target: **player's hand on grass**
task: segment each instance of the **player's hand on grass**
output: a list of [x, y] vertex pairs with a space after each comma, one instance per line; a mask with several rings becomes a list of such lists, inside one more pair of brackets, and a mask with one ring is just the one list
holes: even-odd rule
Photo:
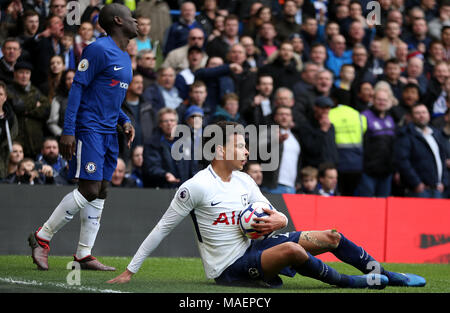
[[127, 137], [128, 140], [127, 141], [128, 148], [131, 148], [131, 144], [133, 141], [135, 137], [135, 130], [131, 123], [125, 123], [123, 126], [124, 132]]
[[71, 135], [62, 135], [60, 141], [61, 154], [63, 158], [69, 161], [71, 160], [75, 152], [76, 143], [75, 140], [75, 136]]
[[268, 217], [254, 218], [254, 222], [262, 222], [264, 223], [253, 223], [251, 226], [257, 231], [265, 235], [282, 228], [286, 226], [286, 217], [276, 211], [267, 208], [263, 208], [264, 212], [268, 214], [269, 216]]
[[112, 284], [117, 284], [128, 283], [131, 279], [134, 274], [135, 273], [133, 273], [127, 269], [125, 271], [118, 276], [108, 281], [107, 282], [107, 283]]

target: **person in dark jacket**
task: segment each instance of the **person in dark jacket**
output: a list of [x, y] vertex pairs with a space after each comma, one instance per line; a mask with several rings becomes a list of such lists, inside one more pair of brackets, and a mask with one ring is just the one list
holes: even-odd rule
[[315, 101], [312, 112], [306, 120], [298, 125], [300, 137], [300, 142], [302, 149], [302, 158], [303, 166], [307, 166], [309, 165], [317, 168], [321, 163], [328, 162], [335, 164], [338, 164], [338, 152], [335, 137], [335, 132], [333, 124], [330, 121], [328, 114], [330, 110], [334, 105], [333, 101], [328, 97], [318, 97]]
[[0, 81], [0, 179], [4, 178], [7, 174], [8, 165], [8, 161], [10, 154], [13, 150], [13, 141], [17, 137], [18, 133], [18, 123], [17, 118], [14, 112], [12, 107], [7, 98], [7, 88], [4, 82]]
[[392, 117], [388, 113], [392, 105], [392, 101], [387, 91], [380, 89], [375, 92], [373, 106], [361, 113], [367, 118], [367, 130], [365, 134], [364, 142], [363, 172], [358, 189], [358, 195], [368, 197], [386, 197], [390, 195], [391, 191], [392, 174], [394, 170], [393, 165], [393, 146], [395, 138], [395, 123]]
[[426, 106], [419, 103], [412, 108], [412, 122], [405, 126], [398, 132], [396, 140], [394, 144], [394, 164], [399, 171], [401, 180], [406, 186], [408, 190], [407, 195], [414, 197], [433, 198], [442, 198], [445, 188], [449, 188], [449, 174], [445, 162], [447, 157], [445, 147], [445, 143], [441, 133], [433, 127], [429, 126], [430, 114]]
[[174, 109], [164, 108], [158, 112], [158, 124], [159, 128], [155, 131], [150, 141], [144, 145], [144, 158], [143, 171], [144, 187], [174, 188], [178, 187], [187, 180], [195, 175], [191, 167], [192, 161], [184, 159], [176, 160], [172, 157], [172, 147], [176, 141], [176, 139], [173, 134], [178, 122], [178, 115]]

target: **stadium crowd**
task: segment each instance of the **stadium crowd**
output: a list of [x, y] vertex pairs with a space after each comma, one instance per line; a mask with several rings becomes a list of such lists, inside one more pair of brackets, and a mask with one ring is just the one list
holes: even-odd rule
[[192, 130], [188, 147], [184, 153], [193, 155], [202, 144], [202, 131], [206, 126], [222, 120], [238, 122], [244, 125], [279, 125], [280, 163], [275, 171], [262, 171], [261, 160], [248, 161], [244, 170], [251, 175], [264, 192], [380, 197], [401, 196], [450, 198], [450, 0], [380, 0], [375, 3], [367, 0], [198, 0], [194, 1], [80, 0], [76, 5], [65, 0], [0, 0], [1, 13], [0, 20], [0, 178], [3, 183], [69, 185], [75, 183], [67, 178], [67, 162], [59, 155], [58, 140], [61, 135], [69, 91], [85, 47], [105, 34], [98, 22], [99, 8], [112, 2], [122, 2], [130, 8], [138, 22], [139, 36], [131, 41], [128, 48], [134, 71], [122, 109], [130, 118], [137, 133], [131, 149], [127, 148], [122, 129], [118, 128], [121, 145], [120, 156], [111, 184], [116, 187], [157, 188], [177, 188], [205, 165], [192, 157], [176, 160], [170, 151], [179, 138], [173, 130], [180, 124], [186, 125]]

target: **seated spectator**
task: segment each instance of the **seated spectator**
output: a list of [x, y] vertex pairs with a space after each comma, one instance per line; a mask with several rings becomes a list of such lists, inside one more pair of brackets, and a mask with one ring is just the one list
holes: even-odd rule
[[180, 16], [179, 20], [175, 22], [168, 28], [167, 33], [165, 37], [164, 44], [164, 55], [166, 56], [173, 50], [182, 46], [186, 45], [188, 41], [188, 34], [190, 29], [194, 28], [198, 28], [202, 29], [201, 24], [195, 20], [196, 11], [196, 7], [194, 3], [190, 1], [186, 1], [181, 5], [180, 10]]
[[12, 150], [9, 154], [5, 176], [1, 177], [2, 178], [7, 178], [11, 175], [13, 174], [17, 171], [19, 162], [24, 159], [23, 147], [22, 146], [19, 142], [13, 142], [12, 145]]
[[446, 157], [446, 144], [440, 132], [433, 127], [429, 126], [430, 118], [430, 113], [425, 105], [418, 103], [412, 109], [412, 122], [403, 127], [398, 133], [394, 145], [394, 163], [400, 175], [401, 180], [408, 190], [406, 196], [429, 198], [442, 198], [443, 194], [449, 183], [449, 174], [445, 163]]
[[175, 86], [175, 70], [171, 67], [167, 67], [161, 66], [157, 73], [157, 81], [153, 84], [149, 85], [144, 91], [143, 96], [144, 100], [151, 103], [156, 112], [162, 108], [169, 108], [174, 109], [178, 108], [183, 101], [179, 94], [178, 90]]
[[395, 59], [397, 59], [400, 66], [401, 73], [402, 73], [406, 70], [408, 55], [409, 55], [408, 46], [405, 42], [402, 41], [398, 43], [395, 52]]
[[144, 162], [143, 169], [144, 187], [174, 188], [178, 187], [187, 180], [196, 174], [192, 169], [192, 161], [183, 159], [176, 161], [172, 156], [172, 146], [175, 142], [174, 131], [178, 123], [178, 114], [174, 109], [168, 108], [163, 108], [158, 113], [158, 130], [154, 133], [152, 138], [149, 142], [145, 143], [144, 150]]
[[214, 124], [220, 121], [227, 121], [236, 122], [240, 124], [245, 126], [246, 122], [241, 118], [239, 111], [239, 97], [234, 93], [229, 93], [231, 94], [226, 94], [222, 100], [221, 106], [217, 108], [215, 112], [212, 116], [208, 124]]
[[242, 113], [243, 117], [249, 124], [260, 125], [269, 125], [271, 122], [271, 118], [274, 107], [274, 103], [272, 98], [273, 88], [273, 77], [269, 74], [260, 74], [258, 77], [258, 82], [256, 88], [256, 94], [253, 98], [249, 98], [246, 102], [243, 103], [243, 107], [239, 109]]
[[8, 94], [8, 98], [11, 99], [13, 108], [18, 120], [19, 131], [17, 140], [23, 144], [24, 152], [26, 157], [35, 158], [40, 151], [44, 138], [44, 130], [49, 116], [50, 106], [48, 99], [31, 83], [30, 78], [32, 74], [32, 65], [26, 62], [20, 62], [15, 65], [14, 74], [14, 82], [7, 87]]
[[333, 101], [328, 97], [318, 97], [315, 101], [310, 115], [303, 121], [297, 125], [299, 129], [300, 144], [302, 148], [302, 158], [303, 166], [309, 166], [317, 167], [322, 163], [329, 162], [337, 165], [338, 157], [338, 153], [336, 143], [334, 127], [329, 118], [329, 111], [334, 105]]
[[53, 171], [51, 166], [45, 165], [37, 167], [34, 161], [30, 158], [25, 158], [19, 162], [17, 170], [12, 174], [7, 177], [3, 182], [9, 184], [23, 184], [32, 185], [53, 184]]
[[59, 150], [58, 141], [54, 138], [49, 137], [44, 140], [41, 152], [36, 159], [36, 163], [42, 166], [47, 165], [51, 166], [53, 171], [54, 184], [59, 185], [67, 185], [73, 183], [67, 178], [68, 172], [68, 164], [66, 160], [59, 154]]
[[[301, 147], [301, 140], [299, 135], [294, 127], [292, 112], [292, 108], [285, 106], [277, 106], [274, 111], [273, 120], [275, 124], [279, 126], [278, 150], [279, 161], [279, 165], [275, 171], [265, 171], [263, 178], [263, 182], [261, 190], [265, 192], [278, 194], [285, 193], [296, 193], [297, 186], [300, 182], [300, 166], [303, 147]], [[269, 145], [272, 146], [273, 142]]]
[[245, 165], [244, 166], [243, 171], [249, 175], [254, 180], [258, 187], [262, 186], [263, 178], [263, 174], [260, 163], [256, 161], [247, 161]]
[[179, 95], [184, 101], [188, 99], [189, 95], [189, 86], [194, 82], [195, 78], [194, 72], [201, 67], [201, 61], [203, 56], [201, 48], [193, 46], [188, 49], [188, 53], [187, 58], [189, 66], [185, 69], [180, 72], [176, 75], [175, 84], [176, 87], [179, 92]]
[[58, 86], [56, 90], [55, 97], [52, 98], [49, 119], [47, 120], [47, 124], [48, 128], [52, 135], [56, 137], [60, 137], [62, 133], [63, 126], [66, 108], [68, 99], [69, 91], [73, 82], [73, 79], [75, 75], [75, 70], [70, 69], [63, 72]]
[[143, 167], [143, 151], [144, 147], [142, 145], [138, 145], [132, 150], [131, 157], [131, 172], [130, 174], [126, 174], [126, 177], [131, 179], [135, 181], [137, 187], [142, 188], [144, 187], [143, 182], [142, 165]]
[[22, 51], [20, 43], [17, 39], [13, 38], [7, 38], [3, 43], [1, 49], [2, 56], [0, 59], [0, 80], [6, 84], [10, 84], [13, 82], [14, 74], [14, 67], [18, 60], [21, 55]]
[[148, 86], [156, 81], [156, 58], [153, 51], [148, 49], [144, 49], [139, 51], [136, 57], [136, 72], [143, 76], [144, 84], [144, 89], [148, 87]]
[[198, 67], [200, 68], [205, 66], [207, 61], [208, 57], [207, 53], [203, 51], [204, 43], [204, 33], [202, 29], [198, 28], [194, 28], [189, 31], [186, 44], [178, 48], [171, 51], [164, 60], [165, 61], [161, 64], [166, 67], [168, 66], [173, 67], [176, 72], [177, 73], [189, 67], [188, 58], [187, 60], [189, 48], [195, 46], [200, 48], [202, 53], [202, 57], [200, 63]]
[[134, 188], [137, 187], [136, 181], [130, 177], [126, 177], [126, 166], [124, 160], [118, 157], [117, 161], [117, 165], [115, 170], [113, 173], [110, 184], [113, 187]]
[[182, 106], [178, 107], [177, 112], [180, 116], [184, 116], [187, 109], [191, 106], [196, 106], [202, 109], [203, 115], [206, 121], [209, 119], [209, 108], [205, 108], [205, 102], [207, 98], [208, 94], [206, 85], [203, 81], [197, 80], [192, 83], [189, 87], [189, 96], [187, 104]]
[[301, 185], [300, 189], [297, 190], [297, 193], [302, 194], [317, 195], [318, 193], [318, 169], [314, 167], [309, 166], [305, 166], [307, 167], [302, 168], [300, 173], [301, 179]]
[[367, 119], [367, 130], [364, 137], [364, 161], [363, 172], [357, 193], [359, 196], [368, 197], [388, 197], [391, 193], [392, 176], [394, 171], [393, 162], [393, 154], [395, 135], [395, 124], [393, 119], [388, 113], [393, 104], [388, 93], [384, 90], [376, 90], [374, 97], [374, 102], [372, 107], [362, 113]]
[[338, 172], [335, 166], [331, 163], [322, 163], [319, 167], [319, 172], [318, 176], [319, 178], [319, 182], [317, 187], [319, 195], [326, 196], [338, 196], [340, 195], [337, 189], [338, 181]]
[[370, 56], [367, 63], [369, 63], [367, 67], [370, 73], [375, 76], [383, 74], [384, 65], [383, 52], [381, 48], [381, 42], [380, 40], [375, 38], [371, 43], [370, 46]]
[[7, 98], [7, 88], [4, 82], [0, 81], [0, 179], [7, 177], [8, 161], [9, 156], [13, 149], [13, 141], [17, 137], [18, 133], [18, 123], [17, 118], [12, 107]]

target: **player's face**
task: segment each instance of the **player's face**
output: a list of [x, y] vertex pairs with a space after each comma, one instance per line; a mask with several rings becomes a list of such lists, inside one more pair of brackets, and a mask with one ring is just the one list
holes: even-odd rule
[[226, 145], [224, 149], [225, 154], [224, 158], [229, 164], [233, 170], [242, 170], [247, 160], [249, 153], [246, 147], [245, 138], [241, 135], [235, 134], [230, 137], [230, 141]]
[[138, 33], [138, 23], [136, 19], [132, 17], [131, 11], [126, 7], [123, 8], [124, 12], [121, 17], [122, 21], [122, 25], [124, 32], [125, 35], [130, 39], [137, 37]]

